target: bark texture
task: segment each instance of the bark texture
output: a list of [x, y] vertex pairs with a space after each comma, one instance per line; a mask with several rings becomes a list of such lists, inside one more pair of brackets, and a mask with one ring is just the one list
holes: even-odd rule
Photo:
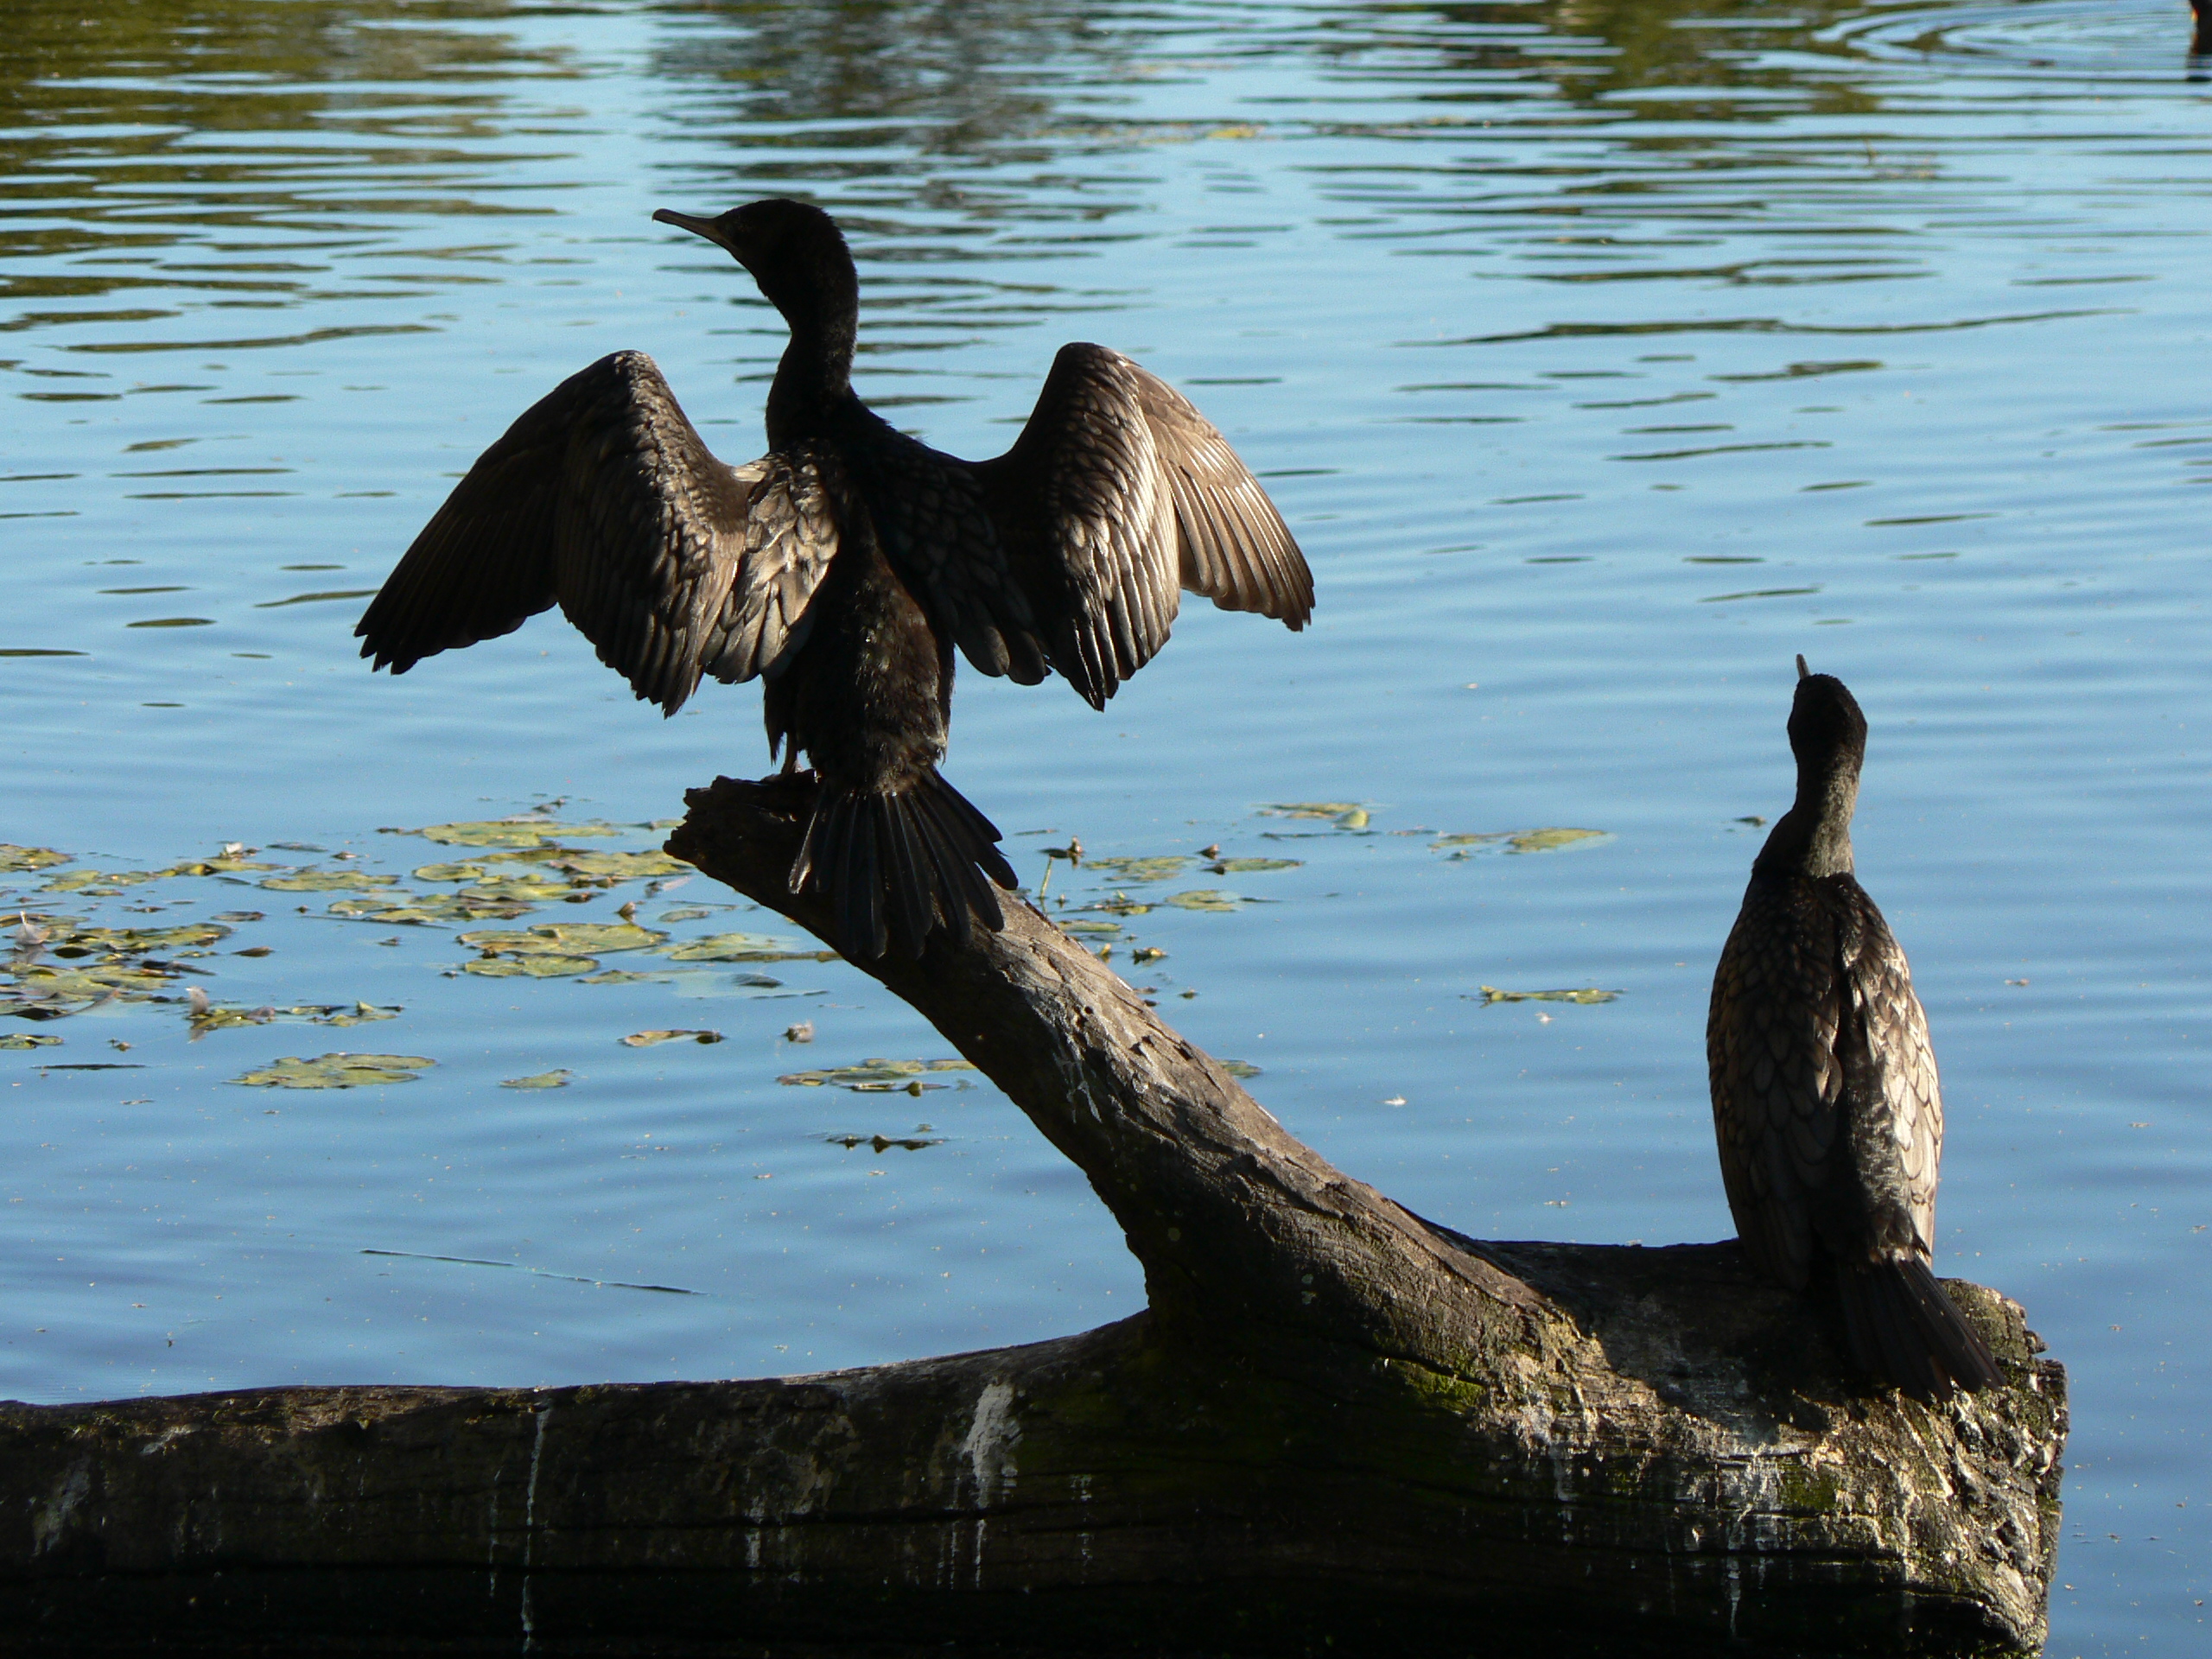
[[[714, 1652], [1283, 1652], [1899, 1654], [2036, 1651], [2056, 1543], [2065, 1381], [2009, 1300], [1973, 1285], [1948, 1285], [2004, 1367], [2005, 1386], [1930, 1408], [1844, 1373], [1825, 1317], [1755, 1279], [1734, 1243], [1657, 1249], [1476, 1242], [1422, 1220], [1306, 1149], [1095, 957], [1014, 900], [1004, 931], [868, 966], [989, 1076], [1089, 1177], [1144, 1267], [1151, 1307], [1135, 1319], [1046, 1344], [808, 1378], [543, 1390], [297, 1389], [68, 1408], [0, 1406], [0, 1645], [296, 1650], [303, 1642], [378, 1651]], [[804, 777], [697, 790], [670, 850], [823, 935], [827, 911], [784, 887], [812, 788]]]

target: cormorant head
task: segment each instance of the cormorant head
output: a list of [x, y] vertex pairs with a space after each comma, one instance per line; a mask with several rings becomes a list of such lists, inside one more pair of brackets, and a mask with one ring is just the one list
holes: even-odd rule
[[1839, 760], [1846, 760], [1854, 775], [1864, 753], [1867, 726], [1858, 703], [1842, 683], [1833, 676], [1810, 673], [1802, 653], [1796, 658], [1799, 677], [1787, 729], [1792, 750], [1801, 766], [1829, 771]]
[[818, 207], [789, 199], [769, 199], [749, 203], [708, 219], [664, 208], [654, 212], [653, 219], [690, 231], [724, 248], [754, 276], [762, 292], [795, 329], [850, 323], [857, 311], [857, 276], [850, 252], [834, 220]]

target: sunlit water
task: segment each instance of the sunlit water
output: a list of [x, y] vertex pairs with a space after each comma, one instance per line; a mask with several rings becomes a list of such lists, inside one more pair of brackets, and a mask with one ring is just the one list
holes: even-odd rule
[[[1298, 860], [1286, 869], [1057, 868], [1049, 893], [1120, 927], [1115, 957], [1195, 1041], [1262, 1069], [1252, 1087], [1297, 1134], [1419, 1211], [1478, 1235], [1660, 1242], [1730, 1232], [1711, 1147], [1700, 1039], [1707, 980], [1765, 818], [1787, 804], [1792, 653], [1851, 683], [1873, 727], [1856, 838], [1860, 872], [1913, 957], [1951, 1108], [1940, 1264], [2018, 1295], [2072, 1376], [2075, 1419], [2053, 1653], [2197, 1654], [2205, 1635], [2212, 1115], [2205, 1099], [2208, 503], [2212, 149], [2180, 0], [1846, 8], [1811, 4], [576, 6], [206, 3], [21, 8], [0, 38], [5, 606], [0, 608], [0, 838], [72, 861], [0, 875], [1, 900], [59, 931], [228, 921], [140, 952], [171, 967], [68, 1019], [0, 1020], [8, 1286], [0, 1299], [0, 1390], [39, 1401], [301, 1381], [533, 1382], [747, 1375], [860, 1363], [1078, 1331], [1140, 1305], [1140, 1278], [1084, 1181], [973, 1073], [921, 1072], [922, 1094], [778, 1083], [804, 1071], [950, 1052], [914, 1015], [839, 963], [670, 960], [700, 935], [790, 932], [701, 878], [588, 876], [394, 830], [539, 812], [583, 852], [649, 850], [689, 785], [765, 768], [756, 691], [714, 689], [664, 725], [554, 619], [394, 680], [367, 674], [348, 636], [363, 601], [474, 454], [557, 378], [616, 346], [651, 350], [721, 454], [750, 457], [782, 327], [738, 270], [647, 213], [799, 191], [840, 213], [863, 267], [862, 393], [956, 453], [1002, 448], [1062, 340], [1110, 342], [1188, 389], [1268, 481], [1312, 558], [1320, 607], [1304, 636], [1202, 607], [1102, 717], [1065, 691], [963, 678], [950, 775], [1002, 825], [1027, 880], [1073, 833], [1092, 856]], [[456, 932], [620, 919], [671, 937], [562, 978], [485, 976]], [[276, 1060], [344, 1052], [415, 1057], [414, 1079], [327, 1093], [235, 1084]], [[222, 1010], [308, 1010], [192, 1033], [187, 986]], [[1482, 988], [1618, 991], [1605, 1002], [1484, 1001]], [[536, 908], [454, 922], [464, 889]], [[678, 1027], [725, 1038], [626, 1047], [623, 1036]]]

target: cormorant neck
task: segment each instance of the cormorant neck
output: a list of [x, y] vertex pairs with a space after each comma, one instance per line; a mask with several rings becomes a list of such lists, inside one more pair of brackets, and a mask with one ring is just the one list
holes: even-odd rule
[[1849, 831], [1859, 781], [1859, 755], [1847, 752], [1834, 756], [1825, 764], [1800, 762], [1796, 800], [1773, 829], [1753, 867], [1756, 874], [1796, 874], [1815, 879], [1852, 873], [1853, 866]]
[[807, 293], [801, 301], [782, 308], [791, 334], [771, 387], [766, 405], [767, 435], [772, 448], [823, 433], [831, 411], [850, 397], [850, 373], [856, 341], [857, 308], [856, 283], [849, 272], [843, 283]]

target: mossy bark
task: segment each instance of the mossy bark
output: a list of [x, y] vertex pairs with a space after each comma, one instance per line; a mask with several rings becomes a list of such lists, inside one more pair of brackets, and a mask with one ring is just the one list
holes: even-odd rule
[[[1480, 1653], [2026, 1653], [2039, 1648], [2056, 1533], [2065, 1384], [2009, 1300], [1970, 1285], [1950, 1286], [2005, 1367], [2005, 1387], [1929, 1408], [1846, 1374], [1819, 1310], [1756, 1281], [1733, 1243], [1656, 1249], [1478, 1243], [1423, 1221], [1306, 1148], [1088, 953], [1022, 904], [1001, 933], [868, 967], [995, 1080], [1090, 1179], [1145, 1268], [1151, 1307], [1135, 1319], [1047, 1344], [806, 1378], [543, 1390], [296, 1389], [71, 1408], [0, 1407], [0, 1644], [291, 1650], [308, 1642], [378, 1651], [1054, 1652]], [[804, 779], [700, 790], [670, 850], [819, 932], [828, 917], [783, 887], [810, 785]]]

